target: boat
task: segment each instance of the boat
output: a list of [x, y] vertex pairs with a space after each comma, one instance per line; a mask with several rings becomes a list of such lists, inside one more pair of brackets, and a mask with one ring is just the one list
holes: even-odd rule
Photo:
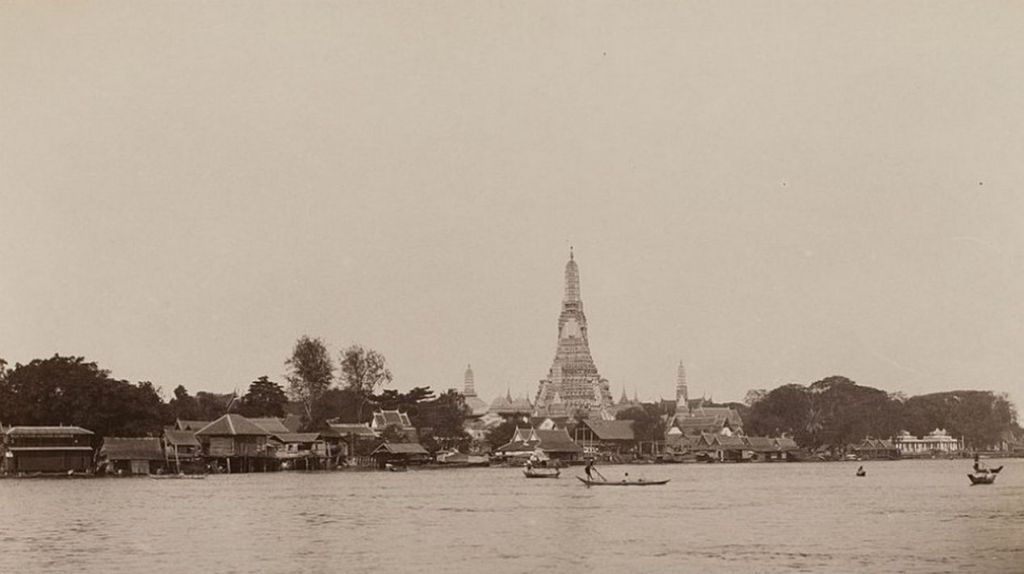
[[148, 474], [149, 478], [156, 479], [205, 479], [207, 475], [203, 474], [189, 474], [180, 473], [176, 474]]
[[858, 470], [856, 473], [857, 478], [858, 477], [862, 477], [866, 476], [866, 471], [862, 470]]
[[1002, 464], [1001, 466], [990, 469], [989, 470], [990, 473], [994, 474], [998, 474], [1003, 468]]
[[970, 480], [972, 485], [987, 484], [992, 484], [996, 478], [996, 474], [992, 473], [979, 473], [977, 474], [967, 474]]
[[590, 486], [648, 486], [663, 485], [668, 483], [671, 479], [657, 480], [633, 479], [624, 479], [620, 481], [604, 481], [588, 479], [577, 475], [576, 478], [589, 487]]
[[524, 468], [523, 472], [526, 478], [559, 478], [560, 474], [560, 469], [556, 468]]
[[400, 464], [386, 463], [384, 468], [388, 471], [393, 472], [404, 472], [408, 471], [408, 467], [404, 464]]

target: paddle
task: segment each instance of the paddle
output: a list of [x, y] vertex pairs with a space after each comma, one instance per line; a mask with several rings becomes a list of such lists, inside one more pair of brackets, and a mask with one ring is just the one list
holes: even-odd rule
[[607, 482], [607, 479], [594, 467], [592, 467], [591, 470], [597, 474], [604, 482]]

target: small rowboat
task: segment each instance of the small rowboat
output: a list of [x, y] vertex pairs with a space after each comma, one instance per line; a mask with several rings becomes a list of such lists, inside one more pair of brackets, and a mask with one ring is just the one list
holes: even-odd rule
[[996, 474], [990, 473], [980, 473], [978, 474], [967, 474], [970, 480], [972, 485], [987, 484], [992, 484], [996, 478]]
[[156, 474], [150, 474], [149, 477], [153, 479], [205, 479], [207, 475], [203, 474], [185, 474], [181, 473], [179, 474], [166, 474], [162, 475]]
[[654, 480], [634, 479], [618, 481], [605, 481], [591, 480], [578, 476], [576, 478], [588, 486], [648, 486], [663, 485], [669, 482], [671, 479], [659, 480]]
[[524, 475], [528, 478], [559, 478], [560, 474], [560, 469], [549, 469], [537, 468], [529, 469], [523, 468]]

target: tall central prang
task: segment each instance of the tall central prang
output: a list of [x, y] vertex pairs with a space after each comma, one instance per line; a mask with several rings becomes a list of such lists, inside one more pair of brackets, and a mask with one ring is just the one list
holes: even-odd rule
[[589, 347], [587, 323], [580, 294], [579, 270], [571, 249], [570, 258], [565, 267], [565, 292], [558, 324], [558, 343], [555, 357], [547, 378], [540, 381], [535, 403], [538, 413], [552, 413], [554, 409], [570, 414], [582, 411], [598, 413], [601, 409], [612, 405], [612, 398], [607, 380], [601, 378], [593, 361]]

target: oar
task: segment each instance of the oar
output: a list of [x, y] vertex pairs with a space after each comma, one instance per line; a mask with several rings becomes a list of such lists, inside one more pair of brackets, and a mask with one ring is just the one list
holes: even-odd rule
[[591, 470], [597, 474], [604, 482], [607, 482], [607, 480], [596, 468], [592, 467]]

